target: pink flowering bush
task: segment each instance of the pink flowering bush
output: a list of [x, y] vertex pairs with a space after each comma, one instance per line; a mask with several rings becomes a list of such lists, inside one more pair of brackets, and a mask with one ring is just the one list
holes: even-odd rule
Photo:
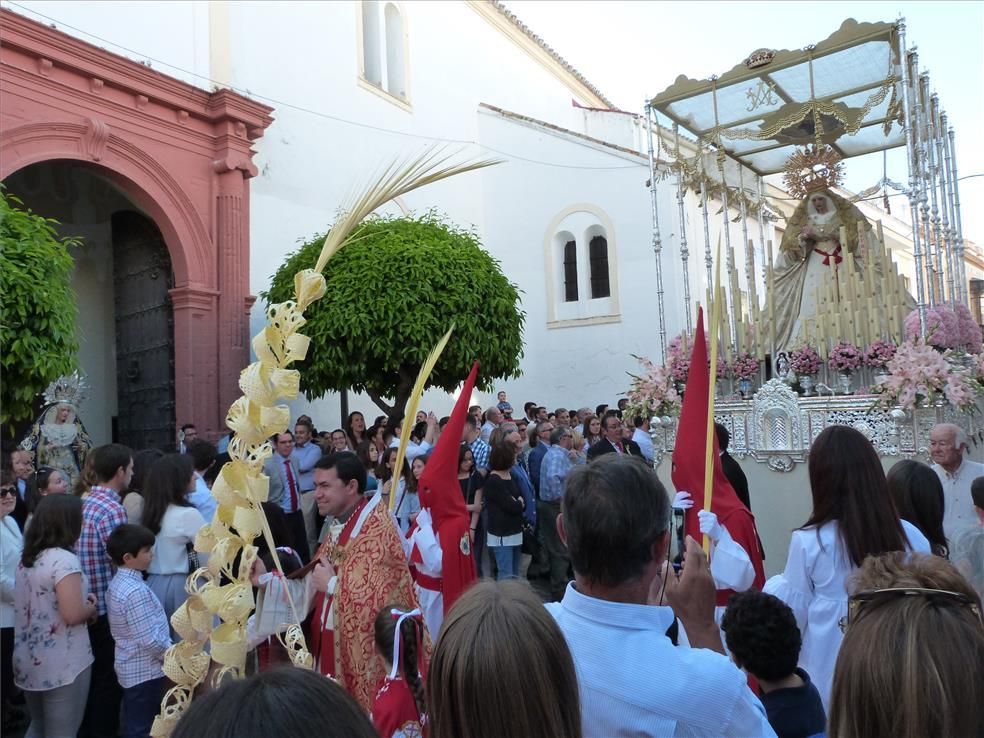
[[645, 357], [634, 356], [642, 367], [641, 375], [629, 374], [632, 380], [626, 396], [629, 402], [626, 412], [628, 417], [639, 415], [644, 417], [677, 415], [680, 409], [681, 399], [675, 389], [667, 368], [655, 365], [651, 360]]
[[821, 367], [821, 361], [818, 354], [813, 348], [805, 345], [790, 352], [790, 369], [797, 375], [811, 376], [817, 374]]
[[737, 354], [734, 359], [731, 366], [731, 373], [737, 379], [751, 379], [757, 375], [759, 370], [759, 361], [746, 350]]
[[[925, 340], [927, 344], [939, 349], [956, 348], [961, 345], [962, 337], [958, 317], [948, 305], [938, 305], [934, 307], [926, 307], [926, 333]], [[906, 317], [904, 321], [904, 337], [911, 340], [920, 339], [920, 328], [918, 310], [913, 310]]]
[[969, 308], [964, 303], [956, 303], [954, 306], [954, 312], [958, 321], [959, 344], [967, 353], [978, 354], [982, 352], [982, 337], [980, 325], [978, 325]]
[[841, 372], [852, 371], [856, 370], [861, 365], [862, 357], [862, 352], [858, 347], [849, 342], [841, 341], [830, 351], [828, 358], [828, 365], [830, 369]]
[[883, 369], [894, 356], [897, 350], [897, 346], [894, 342], [878, 339], [870, 344], [864, 351], [863, 358], [863, 362], [865, 366], [877, 369]]

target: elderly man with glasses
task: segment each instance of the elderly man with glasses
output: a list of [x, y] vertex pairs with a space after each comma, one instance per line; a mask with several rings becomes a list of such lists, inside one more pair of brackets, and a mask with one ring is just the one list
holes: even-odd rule
[[611, 415], [604, 418], [603, 423], [603, 438], [588, 449], [587, 457], [589, 462], [603, 455], [614, 453], [632, 455], [644, 460], [642, 452], [638, 444], [632, 440], [624, 438], [624, 430], [622, 422], [617, 416]]

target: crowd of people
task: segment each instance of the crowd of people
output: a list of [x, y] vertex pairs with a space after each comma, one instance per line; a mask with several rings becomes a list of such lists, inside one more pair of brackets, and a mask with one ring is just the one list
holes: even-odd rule
[[[901, 460], [886, 474], [871, 442], [850, 426], [830, 426], [814, 440], [807, 463], [813, 511], [792, 536], [783, 571], [763, 583], [747, 479], [727, 451], [727, 430], [716, 428], [724, 472], [753, 529], [750, 536], [728, 528], [726, 517], [693, 509], [688, 490], [667, 491], [655, 472], [647, 418], [628, 417], [624, 406], [549, 410], [530, 401], [518, 414], [501, 392], [497, 404], [442, 418], [418, 412], [401, 468], [396, 468], [401, 423], [351, 412], [342, 428], [321, 432], [307, 415], [273, 438], [264, 471], [271, 481], [265, 510], [275, 550], [261, 537], [252, 576], [258, 607], [250, 623], [250, 676], [199, 696], [176, 726], [175, 738], [206, 736], [432, 736], [436, 738], [627, 736], [984, 736], [984, 466], [966, 458], [970, 442], [958, 426], [940, 425], [931, 432], [931, 464]], [[28, 738], [148, 736], [165, 690], [164, 653], [178, 638], [169, 620], [185, 601], [187, 576], [205, 563], [194, 540], [217, 512], [210, 488], [228, 454], [228, 436], [213, 444], [186, 425], [174, 453], [109, 444], [87, 451], [77, 484], [58, 468], [39, 466], [26, 450], [14, 451], [0, 478], [0, 531], [4, 733], [27, 726]], [[292, 668], [281, 641], [287, 598], [299, 609], [315, 664], [312, 670]], [[692, 536], [682, 540], [680, 518], [693, 515], [709, 541], [709, 555]]]

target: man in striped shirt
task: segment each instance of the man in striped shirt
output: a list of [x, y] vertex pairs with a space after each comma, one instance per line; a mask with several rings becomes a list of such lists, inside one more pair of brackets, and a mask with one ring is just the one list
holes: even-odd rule
[[133, 455], [128, 447], [118, 444], [107, 444], [89, 452], [93, 455], [92, 466], [97, 482], [83, 499], [83, 529], [76, 549], [83, 571], [87, 575], [90, 592], [96, 596], [97, 620], [89, 625], [89, 636], [94, 659], [86, 711], [79, 733], [80, 738], [113, 738], [117, 735], [119, 707], [122, 695], [114, 670], [114, 644], [106, 614], [105, 594], [113, 574], [113, 565], [106, 552], [106, 543], [110, 535], [118, 526], [127, 522], [126, 513], [121, 503], [121, 495], [127, 490], [133, 474]]

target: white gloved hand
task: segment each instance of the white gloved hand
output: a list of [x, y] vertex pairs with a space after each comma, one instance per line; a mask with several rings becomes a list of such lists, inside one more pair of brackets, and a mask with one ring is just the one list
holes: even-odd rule
[[725, 533], [723, 526], [719, 522], [717, 517], [714, 513], [704, 510], [698, 511], [699, 526], [701, 533], [707, 535], [712, 541], [717, 542], [722, 538]]
[[689, 492], [684, 491], [680, 491], [675, 494], [672, 505], [673, 509], [679, 509], [686, 510], [692, 508], [694, 503]]

